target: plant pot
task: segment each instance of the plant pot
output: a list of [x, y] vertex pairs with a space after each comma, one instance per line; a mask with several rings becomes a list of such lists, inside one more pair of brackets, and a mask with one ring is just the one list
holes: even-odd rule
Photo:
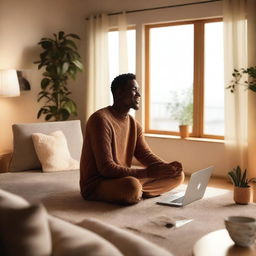
[[185, 138], [189, 137], [189, 125], [179, 125], [180, 134], [181, 138]]
[[234, 201], [238, 204], [247, 204], [251, 202], [251, 196], [252, 192], [251, 187], [236, 187], [235, 185], [234, 190]]

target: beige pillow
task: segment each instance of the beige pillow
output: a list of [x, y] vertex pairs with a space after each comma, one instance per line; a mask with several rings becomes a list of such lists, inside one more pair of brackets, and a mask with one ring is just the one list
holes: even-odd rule
[[52, 251], [54, 256], [115, 256], [120, 256], [124, 255], [113, 245], [103, 238], [94, 233], [90, 231], [52, 216], [49, 216], [49, 222], [50, 228], [52, 235], [52, 243], [53, 249]]
[[79, 169], [79, 162], [71, 157], [65, 136], [61, 130], [50, 133], [49, 135], [38, 133], [32, 133], [32, 139], [34, 144], [35, 150], [40, 161], [44, 172], [50, 172], [70, 170]]
[[13, 256], [46, 256], [51, 255], [52, 250], [51, 241], [51, 234], [49, 228], [47, 215], [46, 211], [42, 205], [34, 205], [23, 208], [16, 208], [0, 207], [0, 237], [1, 251], [4, 255]]
[[0, 211], [4, 208], [21, 208], [29, 206], [29, 204], [26, 200], [19, 196], [11, 193], [4, 190], [0, 189]]
[[119, 249], [124, 255], [129, 256], [154, 256], [158, 255], [165, 256], [172, 256], [172, 254], [164, 249], [148, 241], [147, 240], [132, 233], [117, 227], [107, 224], [95, 219], [84, 219], [81, 223], [77, 224], [80, 226], [98, 234], [98, 235], [107, 240]]

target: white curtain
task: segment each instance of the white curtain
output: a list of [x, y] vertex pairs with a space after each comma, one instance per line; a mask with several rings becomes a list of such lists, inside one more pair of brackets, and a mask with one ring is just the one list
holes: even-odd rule
[[[256, 93], [249, 90], [248, 104], [248, 168], [250, 177], [256, 177]], [[248, 66], [256, 66], [256, 0], [247, 0], [247, 10], [248, 32]]]
[[108, 36], [109, 22], [107, 14], [100, 14], [95, 16], [91, 16], [87, 21], [87, 53], [86, 51], [87, 62], [86, 66], [87, 70], [86, 98], [86, 106], [85, 115], [86, 121], [92, 113], [101, 108], [109, 105], [109, 97], [107, 97], [109, 94], [109, 80], [108, 57]]
[[[87, 120], [92, 113], [101, 108], [107, 106], [111, 103], [110, 87], [109, 72], [109, 58], [113, 57], [108, 55], [108, 46], [109, 16], [105, 14], [100, 14], [95, 16], [91, 16], [87, 21], [87, 53], [86, 51], [87, 61], [86, 66], [87, 70], [86, 99], [85, 119]], [[117, 49], [119, 57], [119, 64], [117, 68], [117, 75], [123, 73], [128, 73], [128, 59], [127, 36], [126, 32], [127, 28], [126, 14], [123, 13], [117, 16], [117, 26], [119, 33], [119, 49]]]
[[[235, 94], [231, 94], [229, 91], [225, 90], [225, 141], [227, 157], [226, 158], [226, 169], [229, 170], [239, 164], [243, 169], [248, 167], [249, 177], [256, 177], [256, 97], [256, 93], [240, 87], [236, 90]], [[232, 72], [234, 68], [238, 69], [256, 65], [256, 14], [256, 0], [224, 0], [224, 10], [223, 14], [224, 20], [224, 39], [225, 61], [225, 85], [228, 85], [232, 78]]]
[[[242, 168], [247, 168], [248, 134], [247, 122], [248, 123], [247, 91], [240, 87], [232, 94], [229, 90], [225, 90], [225, 135], [226, 157], [226, 170], [228, 171], [238, 165]], [[223, 14], [224, 24], [224, 52], [225, 86], [229, 84], [232, 79], [233, 68], [239, 69], [243, 67], [247, 67], [247, 33], [246, 10], [246, 0], [224, 0], [224, 10]]]
[[128, 73], [128, 54], [127, 35], [127, 21], [125, 12], [121, 13], [123, 14], [118, 15], [118, 22], [119, 40], [119, 74], [126, 73]]

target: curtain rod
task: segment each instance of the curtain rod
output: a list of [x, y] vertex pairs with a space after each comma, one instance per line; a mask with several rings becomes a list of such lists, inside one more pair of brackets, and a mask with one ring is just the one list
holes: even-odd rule
[[[177, 7], [181, 7], [191, 5], [203, 4], [207, 3], [216, 2], [223, 1], [221, 0], [209, 0], [207, 1], [202, 1], [191, 3], [186, 3], [173, 5], [165, 6], [156, 7], [140, 9], [132, 10], [125, 11], [125, 13], [132, 13], [146, 11], [155, 10], [171, 8]], [[108, 16], [119, 15], [117, 14], [122, 14], [121, 10], [120, 12], [109, 13]]]

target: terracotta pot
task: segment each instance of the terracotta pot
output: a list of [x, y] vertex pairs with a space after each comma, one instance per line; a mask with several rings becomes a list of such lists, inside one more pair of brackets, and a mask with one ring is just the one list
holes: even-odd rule
[[234, 190], [234, 201], [238, 204], [247, 204], [251, 202], [252, 192], [252, 191], [251, 187], [236, 187], [235, 185]]
[[181, 138], [185, 138], [189, 137], [189, 125], [181, 125], [179, 126], [180, 134]]

